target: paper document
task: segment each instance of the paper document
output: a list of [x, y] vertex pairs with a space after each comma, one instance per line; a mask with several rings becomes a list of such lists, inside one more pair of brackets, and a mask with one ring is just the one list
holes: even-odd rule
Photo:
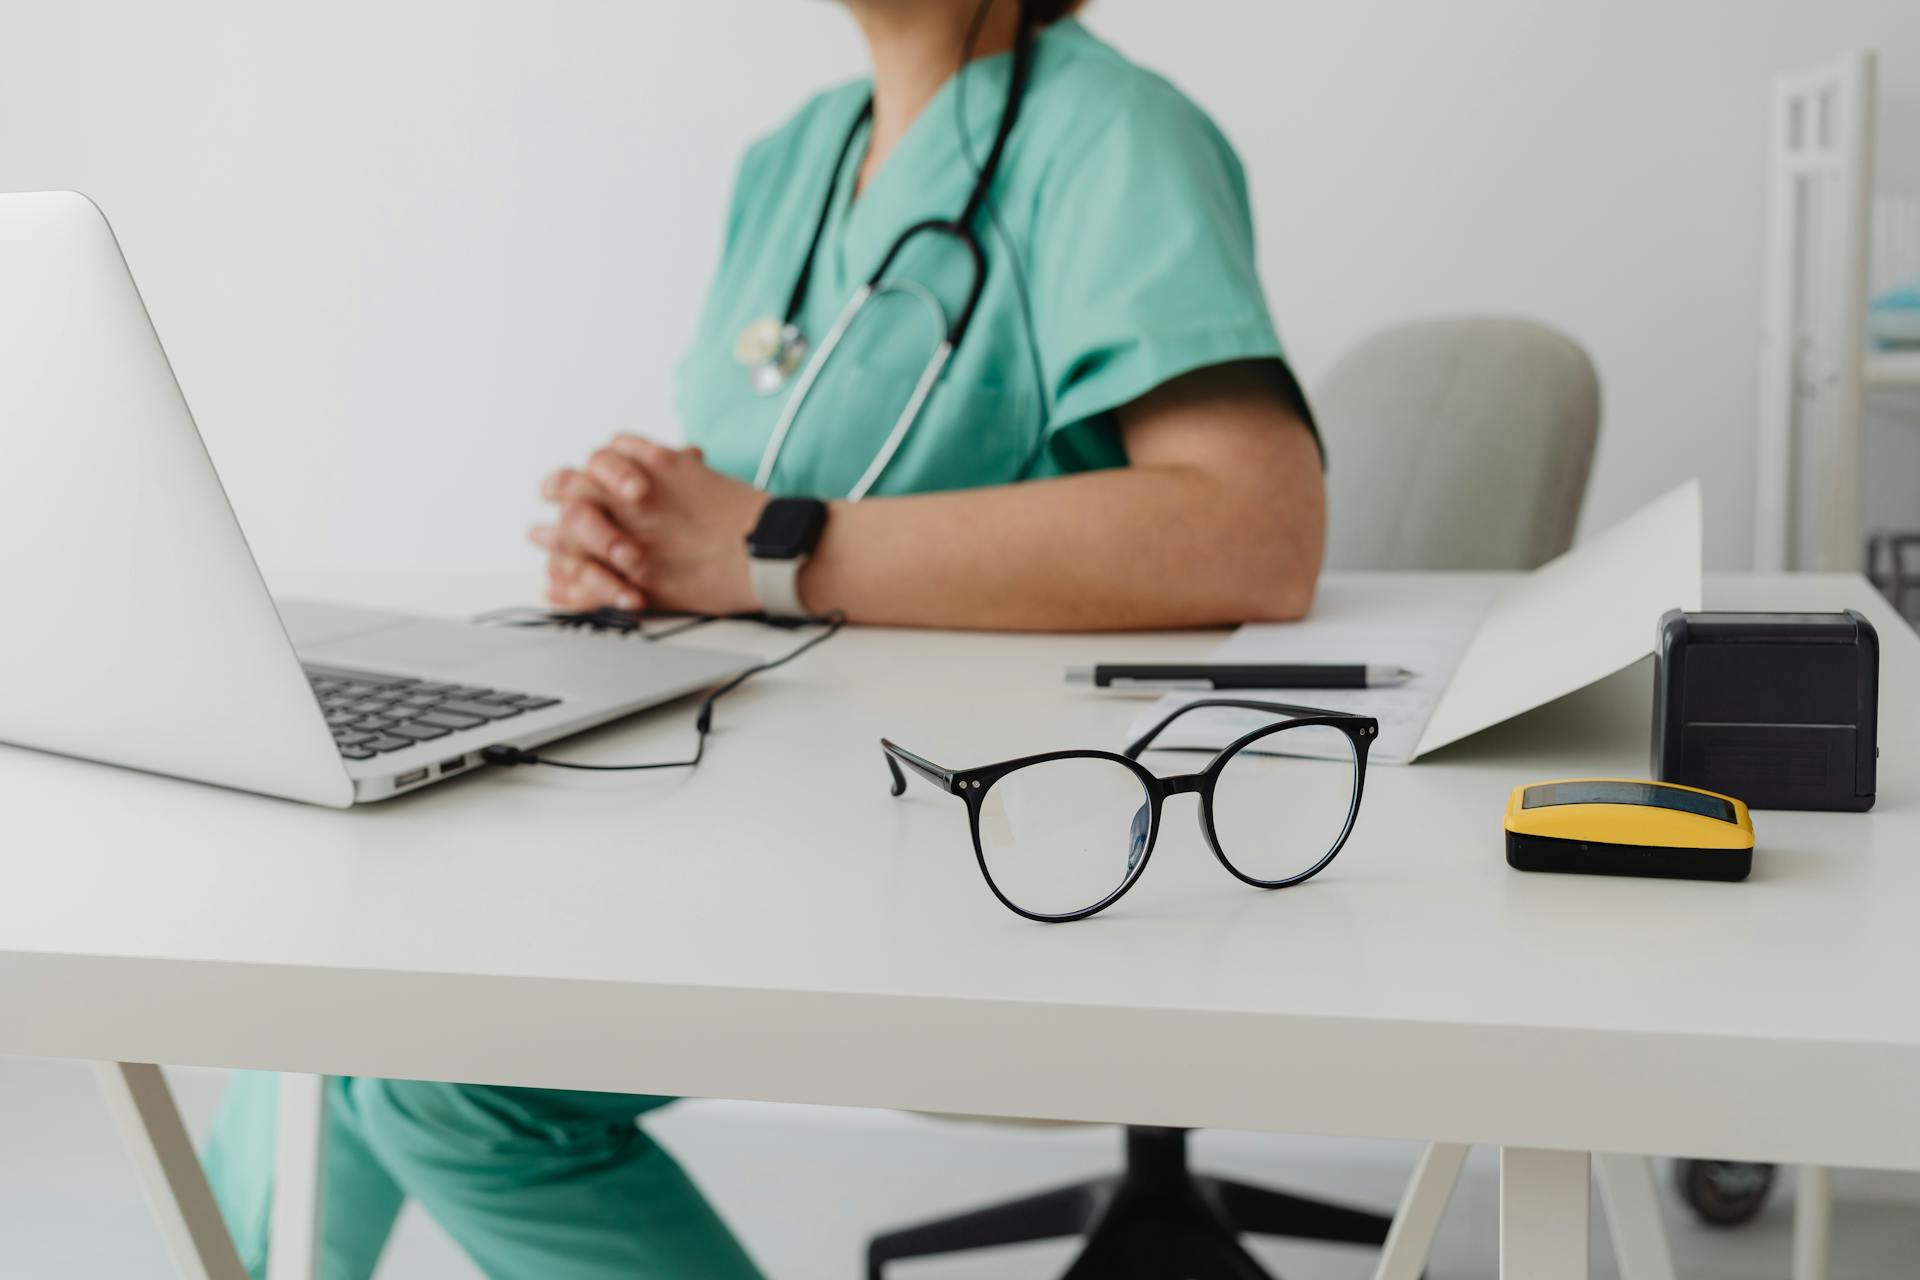
[[[1370, 760], [1402, 764], [1608, 676], [1652, 652], [1659, 619], [1670, 608], [1701, 608], [1701, 507], [1698, 483], [1691, 481], [1539, 569], [1503, 582], [1444, 574], [1384, 574], [1324, 584], [1310, 616], [1298, 623], [1244, 625], [1211, 656], [1219, 662], [1394, 663], [1415, 671], [1416, 678], [1399, 687], [1361, 690], [1290, 690], [1179, 694], [1161, 699], [1129, 731], [1135, 737], [1177, 706], [1209, 696], [1266, 699], [1373, 715], [1381, 722]], [[1243, 733], [1273, 722], [1260, 712], [1198, 711], [1165, 734], [1155, 745], [1217, 750]]]
[[[1273, 700], [1371, 715], [1380, 720], [1380, 733], [1369, 758], [1400, 763], [1410, 760], [1442, 694], [1500, 584], [1482, 577], [1461, 575], [1382, 574], [1323, 583], [1308, 620], [1293, 623], [1249, 624], [1238, 629], [1208, 659], [1224, 663], [1276, 663], [1397, 664], [1417, 673], [1405, 685], [1375, 689], [1327, 689], [1178, 694], [1164, 698], [1137, 722], [1129, 736], [1136, 736], [1179, 704], [1210, 696]], [[1273, 723], [1273, 716], [1258, 712], [1220, 710], [1195, 713], [1174, 724], [1155, 746], [1216, 750], [1243, 733]]]

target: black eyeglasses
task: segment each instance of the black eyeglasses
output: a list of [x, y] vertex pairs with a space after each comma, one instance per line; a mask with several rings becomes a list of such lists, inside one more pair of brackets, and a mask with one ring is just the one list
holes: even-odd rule
[[[1202, 831], [1214, 853], [1232, 875], [1258, 888], [1275, 889], [1303, 882], [1330, 864], [1351, 833], [1361, 802], [1368, 748], [1379, 732], [1376, 718], [1278, 703], [1204, 698], [1175, 710], [1119, 754], [1090, 750], [1053, 752], [965, 770], [949, 770], [882, 739], [896, 797], [907, 788], [901, 764], [966, 802], [978, 861], [989, 886], [1004, 905], [1026, 918], [1048, 923], [1084, 919], [1115, 903], [1137, 881], [1154, 847], [1166, 797], [1198, 793]], [[1207, 707], [1269, 712], [1280, 719], [1236, 738], [1198, 773], [1160, 778], [1136, 760], [1179, 717]]]

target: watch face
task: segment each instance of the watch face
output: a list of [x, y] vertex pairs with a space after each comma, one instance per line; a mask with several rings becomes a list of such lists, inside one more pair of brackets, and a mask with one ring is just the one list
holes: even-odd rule
[[811, 552], [821, 533], [826, 516], [826, 504], [814, 499], [778, 498], [769, 502], [747, 541], [749, 553], [759, 559], [794, 559]]

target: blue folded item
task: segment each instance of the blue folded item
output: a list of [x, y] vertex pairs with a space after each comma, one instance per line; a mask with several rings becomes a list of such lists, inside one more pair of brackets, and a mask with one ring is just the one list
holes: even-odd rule
[[1920, 283], [1897, 287], [1883, 294], [1872, 303], [1868, 321], [1868, 333], [1871, 340], [1881, 347], [1920, 346]]

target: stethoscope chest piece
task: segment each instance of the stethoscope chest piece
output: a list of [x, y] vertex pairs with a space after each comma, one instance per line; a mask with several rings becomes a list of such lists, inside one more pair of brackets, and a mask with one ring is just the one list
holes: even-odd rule
[[808, 342], [797, 325], [763, 315], [749, 324], [740, 334], [733, 351], [735, 361], [748, 368], [750, 385], [757, 394], [764, 396], [776, 393], [801, 366], [808, 356]]

